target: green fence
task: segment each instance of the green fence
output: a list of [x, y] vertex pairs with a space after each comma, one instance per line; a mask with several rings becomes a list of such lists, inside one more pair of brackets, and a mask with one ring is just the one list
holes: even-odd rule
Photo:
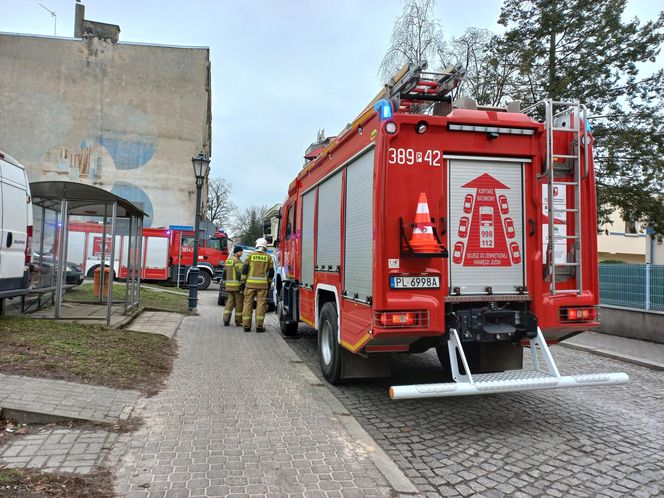
[[614, 305], [647, 310], [659, 310], [664, 311], [664, 265], [634, 264], [599, 264], [600, 304]]

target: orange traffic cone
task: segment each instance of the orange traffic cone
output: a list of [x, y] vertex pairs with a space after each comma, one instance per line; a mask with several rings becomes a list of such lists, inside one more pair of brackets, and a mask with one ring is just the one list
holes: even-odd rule
[[422, 192], [419, 195], [412, 235], [411, 239], [409, 243], [415, 252], [424, 253], [437, 253], [441, 251], [441, 247], [434, 236], [434, 229], [431, 221], [426, 193]]

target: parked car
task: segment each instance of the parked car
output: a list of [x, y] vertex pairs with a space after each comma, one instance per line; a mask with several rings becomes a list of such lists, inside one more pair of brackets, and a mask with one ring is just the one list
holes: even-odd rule
[[0, 195], [0, 298], [12, 297], [26, 294], [29, 286], [32, 230], [33, 219], [29, 185], [25, 170], [16, 160], [0, 151], [0, 180], [1, 184]]
[[[227, 297], [223, 276], [225, 276], [225, 271], [219, 284], [218, 305], [221, 306], [225, 306]], [[270, 290], [267, 297], [268, 311], [273, 311], [276, 309], [274, 297], [274, 291], [273, 293], [275, 283], [273, 279]], [[246, 246], [242, 246], [244, 250], [240, 259], [243, 263], [249, 254], [255, 250], [255, 248]], [[274, 268], [276, 269], [277, 265], [275, 254], [268, 253], [272, 259]]]
[[[42, 282], [45, 276], [50, 275], [54, 280], [57, 272], [57, 261], [52, 254], [45, 254], [40, 257], [37, 253], [33, 253], [32, 262], [34, 267], [42, 276]], [[65, 272], [65, 284], [70, 285], [81, 285], [85, 278], [85, 275], [80, 265], [71, 262], [67, 262]]]

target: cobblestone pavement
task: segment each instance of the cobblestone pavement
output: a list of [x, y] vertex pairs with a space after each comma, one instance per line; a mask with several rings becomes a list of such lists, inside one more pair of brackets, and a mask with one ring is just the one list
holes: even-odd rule
[[350, 436], [326, 404], [316, 397], [312, 388], [279, 350], [289, 353], [270, 324], [271, 334], [244, 333], [239, 327], [221, 327], [223, 308], [216, 305], [216, 292], [201, 292], [199, 296], [199, 316], [185, 318], [177, 334], [180, 351], [166, 389], [148, 401], [140, 414], [146, 424], [135, 433], [122, 436], [119, 448], [125, 452], [116, 471], [116, 493], [126, 496], [175, 497], [198, 496], [302, 496], [319, 497], [382, 495], [394, 495], [393, 490], [367, 456], [367, 449]]
[[101, 464], [109, 453], [113, 442], [117, 439], [117, 434], [99, 429], [79, 429], [75, 428], [61, 429], [45, 428], [34, 434], [13, 437], [4, 445], [0, 447], [0, 466], [9, 467], [27, 467], [40, 469], [46, 471], [74, 472], [81, 474], [88, 474], [97, 466]]
[[103, 422], [111, 422], [126, 418], [142, 396], [138, 391], [123, 390], [51, 379], [44, 379], [12, 375], [0, 374], [0, 407], [88, 420]]
[[[393, 357], [393, 379], [352, 381], [341, 387], [328, 386], [334, 394], [421, 491], [432, 496], [480, 495], [485, 496], [664, 496], [664, 373], [575, 350], [554, 347], [553, 352], [561, 373], [577, 373], [623, 371], [630, 376], [630, 384], [608, 388], [588, 388], [421, 400], [393, 401], [387, 396], [390, 384], [440, 382], [439, 364], [434, 352], [419, 355], [400, 355]], [[316, 340], [312, 329], [302, 325], [298, 338], [286, 340], [305, 363], [320, 377]]]

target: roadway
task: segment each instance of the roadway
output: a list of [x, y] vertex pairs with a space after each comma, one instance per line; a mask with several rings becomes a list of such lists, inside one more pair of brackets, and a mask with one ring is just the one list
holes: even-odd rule
[[[562, 374], [622, 371], [630, 376], [630, 384], [613, 387], [572, 389], [422, 400], [394, 401], [387, 396], [390, 384], [441, 382], [439, 362], [432, 351], [419, 355], [393, 355], [393, 378], [351, 381], [342, 386], [328, 388], [422, 492], [432, 496], [466, 496], [478, 494], [485, 496], [662, 496], [664, 489], [664, 372], [573, 349], [556, 346], [551, 349]], [[298, 337], [286, 341], [302, 360], [321, 380], [315, 331], [301, 324]]]

